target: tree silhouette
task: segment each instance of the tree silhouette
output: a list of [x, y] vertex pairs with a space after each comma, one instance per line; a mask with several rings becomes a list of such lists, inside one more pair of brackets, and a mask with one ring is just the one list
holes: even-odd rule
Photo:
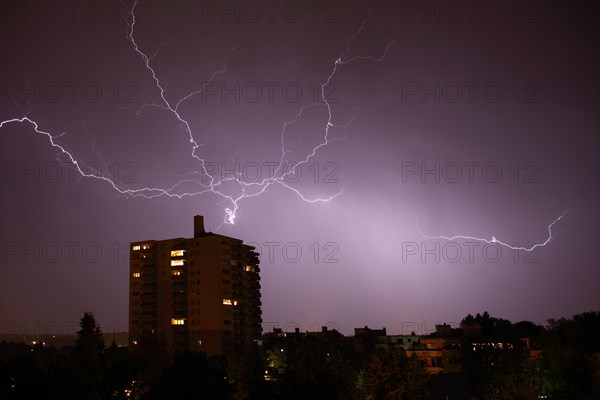
[[184, 352], [177, 355], [172, 366], [164, 370], [160, 380], [142, 398], [146, 400], [158, 399], [189, 400], [198, 399], [207, 400], [211, 399], [220, 400], [230, 398], [230, 388], [227, 379], [226, 362], [224, 358], [219, 356], [208, 357], [202, 352]]
[[343, 341], [340, 333], [333, 331], [321, 337], [314, 337], [310, 336], [299, 338], [287, 348], [287, 367], [280, 377], [278, 382], [283, 392], [280, 398], [293, 399], [351, 399], [354, 394], [354, 384], [355, 372], [343, 353]]
[[73, 393], [77, 393], [80, 399], [96, 399], [100, 398], [101, 384], [103, 377], [103, 362], [102, 358], [105, 348], [104, 337], [100, 328], [95, 319], [93, 313], [86, 312], [80, 321], [80, 329], [77, 333], [77, 338], [73, 354], [77, 370], [78, 379], [74, 380], [73, 385]]
[[429, 376], [425, 368], [417, 358], [416, 356], [408, 357], [403, 349], [383, 349], [376, 352], [367, 368], [361, 376], [362, 386], [368, 399], [377, 400], [424, 400], [429, 398], [429, 392], [428, 388]]
[[105, 349], [104, 337], [100, 328], [95, 319], [93, 313], [86, 312], [80, 321], [80, 330], [76, 332], [78, 336], [75, 347], [75, 356], [81, 360], [90, 361], [99, 360]]

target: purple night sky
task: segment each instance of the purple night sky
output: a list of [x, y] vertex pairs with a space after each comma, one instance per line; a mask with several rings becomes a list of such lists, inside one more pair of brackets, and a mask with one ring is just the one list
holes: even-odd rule
[[[131, 2], [1, 2], [1, 52], [0, 333], [69, 333], [84, 311], [93, 311], [105, 332], [128, 330], [128, 246], [131, 241], [193, 236], [193, 215], [204, 215], [207, 230], [242, 239], [260, 250], [264, 328], [313, 330], [325, 324], [349, 335], [356, 326], [386, 327], [389, 333], [428, 333], [439, 322], [458, 324], [467, 313], [484, 312], [514, 321], [527, 320], [538, 322], [600, 308], [599, 209], [599, 108], [598, 5], [593, 2], [424, 2], [410, 1], [336, 2], [140, 1], [135, 8], [135, 25], [132, 33]], [[493, 237], [510, 246], [528, 248], [549, 238], [548, 225], [568, 210], [552, 227], [553, 240], [529, 252], [490, 242]], [[105, 179], [83, 178], [68, 158], [70, 153], [86, 174], [102, 175]], [[237, 203], [234, 225], [227, 223], [227, 210], [245, 193]], [[210, 181], [205, 172], [224, 182], [210, 191]], [[473, 239], [424, 238], [428, 236], [469, 236]], [[159, 86], [142, 57], [147, 56]]]

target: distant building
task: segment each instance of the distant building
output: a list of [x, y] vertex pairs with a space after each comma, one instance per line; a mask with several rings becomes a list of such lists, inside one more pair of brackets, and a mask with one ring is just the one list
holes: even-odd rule
[[383, 337], [378, 337], [378, 343], [375, 348], [382, 348], [380, 347], [389, 348], [400, 348], [407, 351], [419, 345], [421, 340], [421, 336], [413, 335], [391, 335]]
[[244, 244], [241, 240], [204, 231], [203, 216], [194, 216], [194, 237], [162, 240], [148, 240], [131, 243], [130, 256], [129, 331], [129, 347], [148, 345], [166, 346], [169, 351], [203, 351], [210, 355], [221, 354], [233, 349], [250, 345], [261, 338], [261, 305], [259, 267], [258, 256], [253, 247]]
[[370, 351], [374, 349], [380, 342], [381, 338], [385, 338], [387, 335], [385, 327], [381, 329], [372, 329], [365, 325], [364, 328], [355, 328], [354, 330], [355, 334], [353, 340], [354, 338], [354, 346], [356, 350], [361, 352]]
[[[362, 328], [355, 328], [355, 335], [353, 339], [355, 350], [363, 352], [378, 349], [403, 349], [409, 357], [415, 355], [423, 364], [430, 374], [452, 374], [461, 372], [463, 357], [462, 351], [465, 341], [463, 329], [456, 329], [447, 324], [437, 324], [435, 333], [425, 336], [421, 336], [414, 333], [407, 335], [387, 335], [386, 329], [371, 329], [366, 326]], [[479, 324], [472, 324], [467, 327], [467, 335], [479, 334], [480, 330]]]
[[356, 337], [360, 337], [364, 338], [369, 337], [373, 337], [386, 336], [386, 328], [384, 327], [381, 329], [372, 329], [367, 326], [363, 327], [365, 328], [356, 328], [354, 329], [355, 335]]
[[363, 328], [354, 328], [355, 335], [353, 339], [354, 346], [357, 351], [369, 351], [375, 349], [388, 348], [386, 349], [396, 348], [400, 348], [404, 350], [408, 350], [419, 344], [421, 336], [414, 335], [414, 331], [411, 335], [387, 335], [386, 328], [378, 329], [372, 329], [367, 326]]
[[464, 337], [461, 329], [454, 329], [447, 324], [436, 325], [436, 332], [426, 337], [422, 337], [419, 344], [406, 352], [408, 356], [415, 355], [425, 364], [427, 371], [433, 374], [444, 373], [457, 373], [461, 371], [462, 367], [462, 350], [464, 343]]
[[320, 331], [311, 331], [301, 332], [299, 327], [295, 327], [293, 332], [291, 331], [283, 331], [282, 328], [277, 327], [273, 327], [272, 332], [266, 332], [263, 334], [263, 338], [268, 339], [273, 339], [277, 338], [284, 339], [294, 339], [310, 337], [315, 338], [337, 337], [340, 338], [344, 336], [335, 329], [331, 329], [327, 326], [322, 326]]

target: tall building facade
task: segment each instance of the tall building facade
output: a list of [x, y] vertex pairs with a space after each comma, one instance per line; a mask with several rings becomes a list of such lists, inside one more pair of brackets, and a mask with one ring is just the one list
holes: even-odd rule
[[129, 347], [148, 345], [166, 346], [169, 351], [203, 351], [210, 355], [222, 354], [236, 348], [248, 346], [261, 337], [262, 331], [259, 265], [258, 256], [253, 247], [244, 244], [241, 240], [204, 231], [203, 216], [194, 216], [194, 237], [162, 240], [148, 240], [131, 243], [130, 254], [129, 333]]

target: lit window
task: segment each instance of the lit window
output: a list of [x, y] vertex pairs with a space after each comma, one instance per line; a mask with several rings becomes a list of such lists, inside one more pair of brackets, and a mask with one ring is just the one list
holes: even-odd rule
[[245, 269], [245, 271], [250, 272], [254, 272], [254, 267], [252, 266], [246, 266]]
[[171, 260], [171, 266], [183, 266], [184, 264], [184, 260]]
[[177, 257], [184, 256], [185, 250], [172, 250], [171, 253], [171, 257]]
[[172, 318], [171, 320], [171, 324], [174, 325], [184, 325], [185, 323], [185, 319], [178, 319]]
[[142, 249], [145, 250], [150, 248], [150, 245], [144, 244], [146, 245], [142, 245]]
[[235, 307], [238, 303], [238, 302], [236, 299], [234, 302], [233, 300], [233, 304]]
[[133, 275], [134, 278], [139, 278], [141, 276], [140, 272], [134, 272]]
[[133, 251], [137, 251], [141, 249], [141, 246], [140, 245], [136, 245], [134, 246], [133, 247]]
[[182, 275], [182, 271], [178, 270], [172, 270], [174, 271], [170, 271], [172, 272], [172, 276], [178, 276]]
[[231, 299], [223, 299], [223, 304], [226, 305], [231, 305], [233, 304]]

